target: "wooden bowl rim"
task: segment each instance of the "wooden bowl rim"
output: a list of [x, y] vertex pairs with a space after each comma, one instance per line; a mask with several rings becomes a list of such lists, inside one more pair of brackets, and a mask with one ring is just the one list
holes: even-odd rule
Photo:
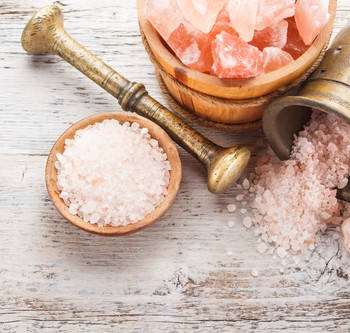
[[228, 99], [246, 99], [259, 97], [267, 94], [279, 88], [292, 82], [305, 72], [313, 63], [317, 58], [323, 47], [328, 41], [331, 35], [336, 13], [337, 4], [337, 0], [330, 0], [329, 7], [330, 18], [326, 25], [305, 53], [292, 63], [275, 71], [252, 78], [246, 79], [223, 79], [191, 69], [186, 66], [163, 45], [163, 40], [144, 15], [144, 4], [146, 0], [137, 0], [137, 6], [139, 22], [140, 26], [143, 31], [153, 53], [158, 61], [165, 70], [177, 80], [189, 87], [195, 90], [206, 94]]
[[[57, 140], [51, 150], [47, 160], [45, 174], [46, 185], [48, 193], [54, 205], [60, 214], [69, 222], [82, 230], [99, 235], [110, 236], [117, 236], [124, 235], [138, 231], [150, 225], [163, 216], [173, 203], [179, 190], [182, 173], [181, 161], [175, 144], [165, 131], [151, 120], [129, 112], [121, 112], [115, 111], [113, 112], [105, 112], [89, 116], [79, 121], [67, 129]], [[72, 139], [78, 129], [86, 128], [89, 125], [105, 120], [106, 119], [117, 119], [121, 124], [127, 121], [139, 123], [141, 127], [148, 128], [149, 132], [154, 139], [158, 140], [159, 146], [163, 148], [171, 165], [170, 176], [170, 180], [168, 188], [168, 194], [160, 205], [143, 219], [136, 223], [118, 227], [108, 226], [103, 227], [86, 222], [78, 216], [69, 213], [68, 207], [59, 196], [60, 193], [57, 187], [57, 172], [55, 166], [57, 159], [56, 154], [64, 152], [65, 140], [68, 138]]]

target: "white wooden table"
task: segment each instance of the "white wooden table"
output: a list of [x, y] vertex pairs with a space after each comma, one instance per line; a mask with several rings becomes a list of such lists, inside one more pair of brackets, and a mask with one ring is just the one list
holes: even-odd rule
[[[240, 212], [228, 213], [225, 205], [234, 202], [235, 188], [220, 196], [211, 195], [206, 188], [206, 174], [197, 162], [180, 148], [183, 170], [181, 189], [173, 206], [161, 220], [142, 232], [119, 238], [105, 238], [80, 231], [62, 218], [52, 205], [45, 188], [44, 171], [47, 156], [54, 142], [64, 130], [83, 117], [102, 111], [120, 110], [113, 98], [69, 65], [54, 55], [29, 56], [22, 50], [20, 39], [23, 28], [33, 13], [51, 1], [0, 0], [0, 279], [0, 332], [58, 332], [63, 331], [120, 332], [180, 332], [184, 331], [213, 332], [231, 331], [286, 332], [350, 332], [350, 255], [344, 251], [342, 241], [335, 241], [331, 235], [338, 232], [331, 228], [323, 238], [323, 243], [296, 264], [290, 260], [281, 274], [281, 261], [268, 254], [261, 255], [256, 252], [257, 243], [253, 229], [247, 230], [242, 226]], [[153, 97], [166, 104], [155, 79], [154, 70], [140, 41], [135, 1], [109, 0], [64, 0], [55, 2], [65, 11], [65, 27], [73, 37], [130, 80], [144, 83]], [[256, 140], [262, 137], [261, 131], [236, 135], [220, 133], [197, 127], [200, 131], [219, 144], [230, 146], [238, 142], [254, 147]], [[338, 31], [350, 16], [350, 0], [339, 0], [334, 32]], [[251, 275], [252, 268], [259, 272], [258, 278]], [[234, 228], [228, 228], [228, 221], [235, 221]], [[254, 167], [254, 156], [249, 168]]]

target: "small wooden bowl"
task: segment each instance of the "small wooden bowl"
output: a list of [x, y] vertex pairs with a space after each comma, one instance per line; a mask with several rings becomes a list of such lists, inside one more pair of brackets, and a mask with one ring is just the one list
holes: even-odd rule
[[166, 87], [177, 103], [195, 115], [217, 122], [232, 124], [251, 122], [261, 119], [265, 107], [270, 100], [286, 93], [301, 84], [318, 65], [322, 59], [330, 38], [335, 17], [337, 4], [337, 0], [330, 0], [329, 12], [331, 16], [327, 24], [306, 52], [294, 62], [278, 70], [249, 79], [222, 79], [193, 70], [182, 64], [167, 47], [164, 41], [145, 17], [144, 8], [145, 0], [137, 0], [138, 15], [141, 34], [149, 56]]
[[[92, 233], [107, 236], [117, 236], [132, 233], [140, 230], [152, 224], [166, 212], [173, 202], [179, 190], [182, 172], [181, 163], [177, 149], [174, 143], [164, 130], [151, 121], [143, 117], [127, 112], [107, 112], [90, 116], [79, 121], [64, 132], [55, 143], [48, 157], [45, 176], [47, 189], [50, 197], [54, 205], [59, 212], [64, 217], [71, 223], [79, 228]], [[137, 122], [141, 127], [148, 128], [150, 135], [159, 142], [159, 146], [163, 148], [171, 165], [170, 178], [170, 182], [168, 188], [168, 194], [160, 205], [143, 219], [136, 223], [118, 227], [106, 226], [102, 227], [85, 221], [78, 216], [69, 213], [68, 207], [59, 196], [60, 193], [57, 187], [57, 171], [55, 167], [56, 158], [57, 153], [63, 153], [66, 139], [73, 139], [77, 130], [85, 128], [98, 122], [101, 122], [106, 119], [116, 119], [121, 123], [128, 122]]]

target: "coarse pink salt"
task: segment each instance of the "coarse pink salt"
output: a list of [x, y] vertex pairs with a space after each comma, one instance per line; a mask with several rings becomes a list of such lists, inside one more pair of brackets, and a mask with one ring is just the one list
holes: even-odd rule
[[74, 138], [65, 142], [65, 151], [61, 154], [57, 154], [57, 160], [55, 164], [57, 171], [57, 185], [60, 192], [60, 196], [68, 207], [71, 214], [80, 216], [84, 221], [101, 226], [119, 226], [137, 222], [153, 211], [164, 199], [167, 194], [167, 188], [169, 183], [171, 167], [166, 155], [156, 140], [152, 139], [146, 128], [140, 128], [139, 124], [126, 122], [122, 124], [112, 118], [77, 131]]
[[[336, 200], [336, 187], [347, 185], [350, 172], [350, 134], [349, 127], [345, 122], [325, 113], [314, 110], [310, 121], [300, 133], [296, 135], [290, 159], [285, 161], [280, 161], [270, 149], [267, 153], [261, 151], [255, 171], [255, 176], [250, 176], [250, 186], [249, 191], [254, 194], [252, 205], [253, 215], [252, 222], [255, 228], [255, 235], [276, 248], [278, 256], [283, 259], [288, 251], [294, 254], [298, 252], [304, 253], [310, 249], [314, 249], [316, 244], [320, 241], [320, 233], [324, 233], [329, 225], [340, 225], [344, 220], [350, 221], [350, 204]], [[346, 245], [350, 251], [350, 222], [343, 223], [342, 227]]]
[[350, 219], [347, 219], [343, 222], [342, 227], [342, 231], [344, 239], [344, 245], [348, 252], [349, 250], [350, 252]]

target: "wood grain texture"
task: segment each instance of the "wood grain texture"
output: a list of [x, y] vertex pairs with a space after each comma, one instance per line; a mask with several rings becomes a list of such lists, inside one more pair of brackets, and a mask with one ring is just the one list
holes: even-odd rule
[[[226, 205], [233, 202], [237, 189], [233, 188], [226, 194], [215, 196], [207, 191], [205, 170], [190, 156], [179, 148], [183, 166], [183, 177], [179, 193], [173, 205], [163, 218], [144, 231], [121, 238], [107, 238], [89, 234], [71, 225], [55, 210], [46, 191], [44, 178], [47, 155], [59, 135], [72, 124], [91, 114], [119, 109], [115, 100], [96, 85], [56, 56], [46, 54], [30, 57], [21, 49], [20, 38], [25, 24], [37, 9], [53, 2], [41, 1], [0, 0], [0, 237], [0, 330], [6, 332], [180, 332], [186, 331], [209, 332], [241, 331], [274, 332], [350, 332], [350, 255], [345, 252], [342, 242], [332, 239], [339, 232], [332, 228], [323, 237], [323, 242], [296, 263], [289, 263], [280, 274], [281, 261], [268, 254], [261, 256], [256, 251], [257, 242], [252, 229], [247, 230], [241, 225], [241, 212], [227, 213]], [[153, 68], [142, 45], [138, 31], [136, 5], [135, 1], [105, 0], [56, 1], [65, 13], [65, 26], [74, 38], [130, 80], [144, 83], [153, 97], [166, 104], [158, 87]], [[220, 145], [231, 146], [238, 142], [254, 147], [262, 135], [261, 131], [238, 135], [221, 133], [198, 127], [201, 132]], [[348, 0], [339, 0], [334, 33], [350, 18], [350, 4]], [[250, 276], [253, 268], [260, 272], [257, 278]], [[247, 171], [253, 169], [257, 149]], [[228, 229], [228, 221], [234, 221], [236, 225]]]

